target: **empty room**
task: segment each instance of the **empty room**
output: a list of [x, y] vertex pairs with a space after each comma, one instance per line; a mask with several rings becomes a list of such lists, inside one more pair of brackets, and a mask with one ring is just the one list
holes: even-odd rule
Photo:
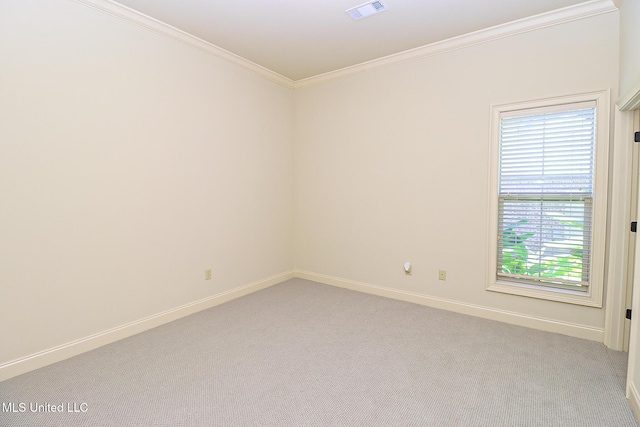
[[0, 426], [636, 426], [640, 416], [640, 248], [636, 249], [640, 127], [640, 0], [457, 0], [307, 1], [0, 0]]

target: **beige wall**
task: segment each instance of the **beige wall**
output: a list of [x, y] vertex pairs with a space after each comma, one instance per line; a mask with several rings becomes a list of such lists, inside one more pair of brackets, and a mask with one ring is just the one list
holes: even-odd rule
[[620, 9], [620, 93], [621, 97], [626, 98], [633, 96], [640, 88], [640, 0], [623, 0]]
[[[471, 304], [600, 329], [605, 322], [602, 310], [485, 292], [489, 112], [490, 105], [609, 88], [617, 98], [618, 13], [611, 13], [481, 44], [400, 65], [299, 89], [296, 93], [234, 64], [70, 0], [0, 2], [0, 332], [6, 345], [0, 346], [0, 364], [30, 355], [295, 269]], [[404, 276], [402, 262], [413, 262], [413, 276]], [[437, 269], [447, 269], [448, 281], [437, 281]], [[203, 269], [213, 268], [213, 281], [203, 281]]]
[[[611, 89], [613, 100], [618, 96], [618, 12], [614, 12], [485, 43], [403, 64], [301, 89], [296, 94], [296, 187], [295, 214], [296, 268], [317, 274], [469, 304], [598, 329], [604, 328], [604, 310], [485, 291], [487, 234], [487, 199], [490, 105], [607, 89]], [[407, 277], [402, 270], [403, 261], [413, 262], [413, 274]], [[447, 270], [447, 282], [438, 281], [438, 269]]]
[[[0, 2], [0, 329], [0, 364], [293, 269], [293, 92], [240, 67], [78, 3], [66, 0]], [[213, 281], [204, 281], [204, 268], [213, 268]]]

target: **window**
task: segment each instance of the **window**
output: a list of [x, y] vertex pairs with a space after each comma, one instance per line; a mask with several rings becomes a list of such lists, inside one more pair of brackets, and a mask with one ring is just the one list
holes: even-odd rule
[[608, 92], [589, 94], [518, 104], [493, 107], [491, 187], [489, 290], [594, 306], [602, 306], [602, 287], [604, 264], [604, 233], [606, 225], [606, 204], [608, 136]]

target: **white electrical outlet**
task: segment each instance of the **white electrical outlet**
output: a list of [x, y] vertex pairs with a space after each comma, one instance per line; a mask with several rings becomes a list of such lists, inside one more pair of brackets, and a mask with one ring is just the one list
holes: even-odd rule
[[439, 270], [439, 280], [446, 281], [446, 270]]
[[409, 262], [405, 262], [403, 266], [406, 275], [411, 275], [412, 271], [412, 267], [410, 263]]
[[211, 280], [212, 278], [212, 269], [205, 269], [205, 280]]

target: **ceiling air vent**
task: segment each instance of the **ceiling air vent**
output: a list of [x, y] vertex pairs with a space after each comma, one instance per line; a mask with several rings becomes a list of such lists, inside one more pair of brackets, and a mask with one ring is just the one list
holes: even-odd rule
[[345, 11], [352, 19], [357, 20], [367, 17], [380, 12], [387, 11], [387, 6], [381, 1], [377, 0], [372, 2], [368, 2], [358, 6], [348, 9]]

